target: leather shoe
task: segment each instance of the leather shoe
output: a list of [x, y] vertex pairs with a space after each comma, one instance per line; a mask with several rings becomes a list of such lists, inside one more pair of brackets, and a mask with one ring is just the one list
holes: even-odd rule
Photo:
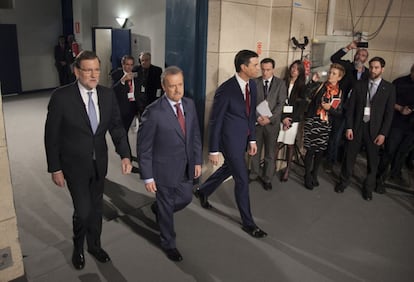
[[267, 236], [267, 233], [262, 230], [256, 226], [252, 227], [243, 226], [242, 229], [244, 231], [253, 237], [258, 238], [263, 238]]
[[263, 186], [264, 190], [268, 190], [266, 191], [271, 190], [272, 190], [272, 186], [271, 182], [263, 182]]
[[369, 201], [373, 200], [372, 199], [372, 192], [364, 189], [362, 193], [364, 200]]
[[335, 186], [334, 191], [337, 193], [343, 193], [345, 188], [343, 184], [341, 183], [339, 183]]
[[97, 260], [102, 263], [105, 263], [110, 261], [111, 260], [108, 254], [101, 248], [100, 249], [94, 250], [88, 250], [88, 254], [89, 253]]
[[137, 167], [133, 166], [131, 172], [133, 173], [140, 174], [140, 169]]
[[72, 257], [72, 263], [75, 269], [76, 269], [80, 270], [84, 268], [85, 264], [85, 260], [84, 256], [83, 251], [79, 251], [75, 249], [74, 249]]
[[206, 209], [211, 209], [212, 207], [212, 206], [208, 201], [208, 197], [204, 195], [200, 192], [199, 188], [197, 188], [194, 192], [195, 197], [199, 199], [200, 201], [201, 206]]
[[384, 186], [380, 185], [378, 185], [375, 189], [374, 191], [379, 194], [385, 194], [386, 192], [386, 188]]
[[182, 255], [180, 253], [177, 248], [174, 248], [170, 249], [166, 249], [165, 252], [168, 258], [173, 261], [182, 261], [183, 259]]

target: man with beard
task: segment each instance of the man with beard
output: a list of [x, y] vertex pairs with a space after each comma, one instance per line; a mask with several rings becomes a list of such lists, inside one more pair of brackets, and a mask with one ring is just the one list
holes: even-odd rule
[[384, 71], [385, 63], [384, 59], [380, 57], [374, 57], [369, 62], [370, 79], [367, 81], [359, 81], [353, 88], [348, 103], [346, 114], [346, 129], [347, 147], [342, 166], [340, 177], [340, 182], [336, 185], [335, 190], [338, 193], [342, 193], [349, 184], [353, 168], [358, 153], [362, 145], [366, 147], [367, 163], [367, 175], [363, 185], [362, 194], [364, 199], [368, 201], [372, 200], [372, 192], [376, 187], [376, 174], [379, 161], [379, 148], [383, 144], [391, 126], [393, 116], [395, 100], [395, 86], [381, 78]]

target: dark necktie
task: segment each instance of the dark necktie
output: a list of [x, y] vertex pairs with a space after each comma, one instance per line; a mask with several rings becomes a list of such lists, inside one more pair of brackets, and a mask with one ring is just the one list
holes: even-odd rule
[[175, 105], [177, 113], [177, 118], [181, 128], [184, 135], [186, 134], [185, 121], [183, 114], [181, 110], [180, 103], [176, 103]]
[[[374, 83], [372, 82], [369, 83], [369, 88], [367, 97], [366, 102], [366, 107], [371, 107], [371, 103], [372, 97], [376, 94], [372, 92], [376, 89], [374, 89]], [[368, 115], [364, 115], [363, 118], [363, 120], [365, 123], [370, 121], [370, 116]]]
[[96, 111], [95, 106], [93, 102], [92, 97], [93, 92], [92, 91], [88, 91], [87, 93], [89, 97], [88, 104], [88, 114], [91, 126], [93, 133], [95, 133], [98, 126], [97, 114]]
[[245, 90], [245, 94], [246, 110], [247, 116], [251, 115], [250, 114], [250, 98], [249, 85], [250, 84], [246, 83]]
[[265, 100], [267, 98], [269, 91], [269, 81], [267, 80], [265, 80], [264, 93]]

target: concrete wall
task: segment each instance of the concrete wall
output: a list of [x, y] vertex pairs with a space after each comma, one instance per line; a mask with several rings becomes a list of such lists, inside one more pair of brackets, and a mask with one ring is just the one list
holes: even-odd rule
[[2, 98], [0, 92], [0, 235], [0, 282], [9, 281], [23, 275], [24, 273], [23, 260], [19, 240], [12, 188], [6, 138], [3, 115]]

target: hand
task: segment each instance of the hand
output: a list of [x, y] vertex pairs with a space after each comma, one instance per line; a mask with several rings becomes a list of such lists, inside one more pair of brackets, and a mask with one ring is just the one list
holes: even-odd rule
[[248, 153], [250, 156], [254, 156], [257, 152], [257, 144], [255, 143], [249, 143], [249, 148]]
[[64, 175], [62, 171], [58, 171], [60, 172], [56, 172], [51, 174], [52, 180], [57, 186], [61, 187], [65, 187], [65, 182]]
[[346, 138], [349, 140], [353, 140], [353, 130], [351, 129], [347, 129], [346, 132]]
[[194, 178], [196, 179], [201, 176], [201, 173], [202, 169], [201, 165], [195, 165], [195, 173]]
[[380, 146], [384, 143], [385, 139], [385, 136], [380, 134], [381, 135], [379, 135], [375, 138], [374, 143], [379, 146]]
[[133, 73], [126, 73], [121, 79], [121, 81], [125, 83], [125, 81], [133, 80]]
[[270, 121], [269, 117], [265, 116], [259, 116], [257, 120], [258, 123], [262, 126], [264, 126], [270, 123]]
[[283, 126], [283, 130], [285, 131], [289, 129], [292, 125], [292, 119], [288, 117], [284, 118], [282, 122]]
[[330, 103], [322, 102], [321, 104], [322, 108], [326, 111], [330, 111], [328, 110], [331, 108], [331, 104]]
[[216, 166], [214, 165], [218, 165], [219, 159], [219, 155], [217, 154], [209, 154], [209, 161], [212, 165]]
[[351, 50], [351, 49], [355, 49], [357, 48], [357, 44], [358, 42], [359, 41], [355, 40], [353, 41], [349, 44], [347, 45], [346, 49]]
[[408, 115], [412, 113], [413, 111], [409, 108], [411, 107], [405, 106], [401, 108], [400, 113], [403, 115]]
[[132, 169], [132, 165], [129, 158], [123, 158], [121, 161], [121, 166], [122, 174], [127, 175], [125, 174], [130, 174]]
[[319, 81], [320, 77], [318, 73], [319, 72], [314, 72], [312, 75], [312, 81], [316, 82]]
[[155, 193], [157, 190], [156, 186], [155, 181], [151, 181], [153, 182], [146, 183], [145, 186], [145, 187], [148, 192]]

